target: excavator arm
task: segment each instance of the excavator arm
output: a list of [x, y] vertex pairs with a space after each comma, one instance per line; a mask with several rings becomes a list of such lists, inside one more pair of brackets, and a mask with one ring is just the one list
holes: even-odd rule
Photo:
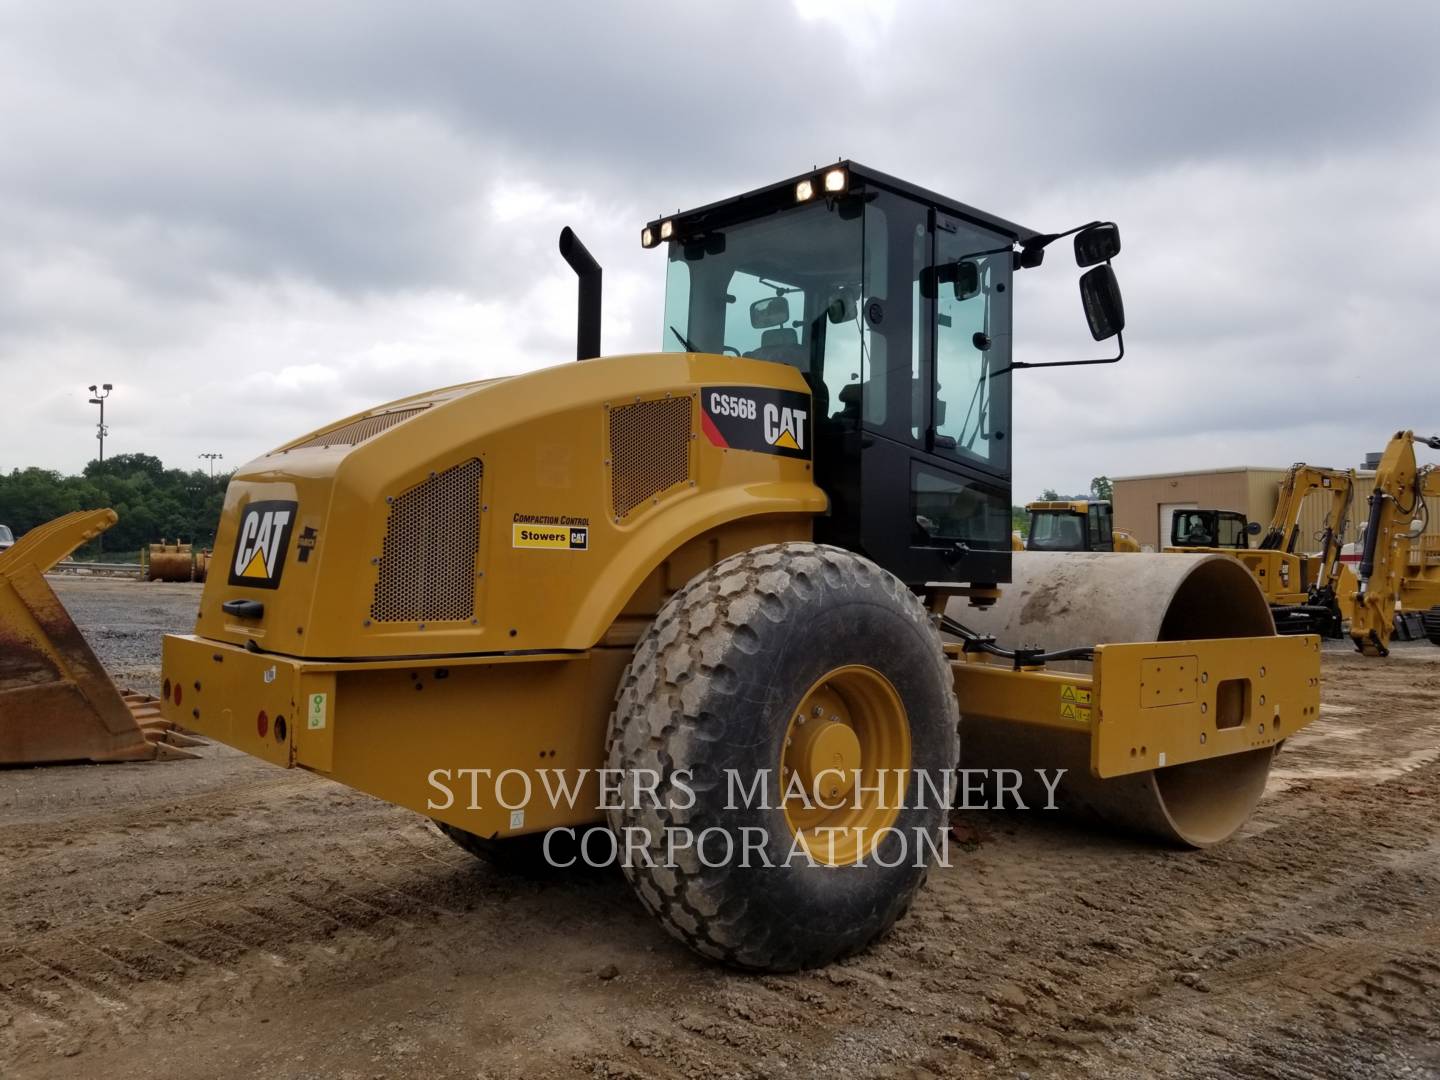
[[1410, 564], [1410, 543], [1417, 535], [1411, 524], [1415, 519], [1428, 520], [1427, 498], [1440, 497], [1440, 471], [1432, 465], [1418, 465], [1413, 447], [1418, 443], [1440, 451], [1440, 436], [1421, 437], [1406, 429], [1392, 436], [1377, 469], [1358, 571], [1359, 577], [1349, 633], [1357, 648], [1367, 655], [1386, 656], [1397, 610], [1425, 610], [1440, 603], [1440, 566], [1430, 566], [1423, 553], [1419, 565]]
[[1299, 520], [1306, 497], [1314, 491], [1329, 491], [1331, 496], [1321, 537], [1324, 574], [1319, 580], [1324, 584], [1333, 581], [1354, 492], [1355, 474], [1354, 469], [1340, 470], [1298, 463], [1290, 468], [1281, 484], [1277, 505], [1269, 527], [1258, 545], [1260, 549], [1282, 550], [1294, 554], [1300, 535]]

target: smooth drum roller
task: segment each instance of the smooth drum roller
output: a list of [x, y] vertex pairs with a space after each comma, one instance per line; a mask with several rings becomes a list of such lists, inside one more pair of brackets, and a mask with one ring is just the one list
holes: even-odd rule
[[[952, 601], [948, 615], [980, 633], [991, 634], [1003, 647], [1038, 646], [1048, 651], [1100, 644], [1275, 635], [1274, 621], [1259, 585], [1239, 561], [1217, 555], [1015, 552], [1011, 581], [990, 609], [970, 608], [964, 600]], [[1111, 823], [1201, 848], [1225, 840], [1246, 821], [1263, 793], [1276, 746], [1106, 779], [1095, 778], [1090, 769], [1090, 733], [1013, 723], [968, 712], [961, 697], [963, 768], [1018, 768], [1026, 776], [1026, 802], [1043, 805], [1044, 794], [1032, 770], [1066, 768], [1057, 795], [1066, 807], [1092, 811]], [[1050, 670], [1089, 670], [1089, 663], [1069, 662], [1051, 665]]]

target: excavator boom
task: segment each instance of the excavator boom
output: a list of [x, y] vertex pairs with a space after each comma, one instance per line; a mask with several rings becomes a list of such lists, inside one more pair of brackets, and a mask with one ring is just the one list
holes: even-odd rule
[[1422, 544], [1418, 560], [1411, 560], [1411, 543], [1418, 535], [1411, 525], [1415, 520], [1428, 521], [1428, 499], [1440, 496], [1440, 471], [1433, 465], [1418, 465], [1414, 449], [1417, 443], [1440, 451], [1440, 436], [1420, 437], [1410, 430], [1395, 432], [1381, 458], [1370, 500], [1349, 635], [1362, 654], [1386, 656], [1397, 611], [1430, 611], [1426, 626], [1439, 622], [1433, 609], [1440, 605], [1440, 564], [1434, 561], [1432, 552]]

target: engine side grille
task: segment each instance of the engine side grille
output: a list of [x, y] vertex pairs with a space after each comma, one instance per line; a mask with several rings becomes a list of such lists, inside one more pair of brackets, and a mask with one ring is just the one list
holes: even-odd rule
[[315, 447], [345, 445], [353, 446], [386, 430], [393, 426], [422, 412], [430, 406], [425, 405], [413, 408], [401, 409], [362, 418], [285, 448], [285, 450], [295, 450]]
[[611, 408], [609, 417], [612, 511], [615, 518], [622, 518], [677, 485], [686, 483], [691, 478], [692, 400], [688, 395], [640, 402]]
[[475, 568], [479, 545], [481, 490], [484, 464], [474, 458], [430, 477], [396, 497], [391, 505], [369, 614], [378, 622], [419, 622], [472, 619], [475, 611]]

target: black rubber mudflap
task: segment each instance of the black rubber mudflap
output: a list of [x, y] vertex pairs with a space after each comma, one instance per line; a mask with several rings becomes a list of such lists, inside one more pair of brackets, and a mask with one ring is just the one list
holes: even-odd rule
[[1396, 640], [1411, 641], [1422, 640], [1428, 636], [1428, 628], [1425, 621], [1428, 616], [1413, 612], [1396, 613], [1393, 626], [1393, 636]]
[[1432, 644], [1440, 646], [1440, 606], [1435, 606], [1423, 614], [1422, 618], [1426, 637]]

